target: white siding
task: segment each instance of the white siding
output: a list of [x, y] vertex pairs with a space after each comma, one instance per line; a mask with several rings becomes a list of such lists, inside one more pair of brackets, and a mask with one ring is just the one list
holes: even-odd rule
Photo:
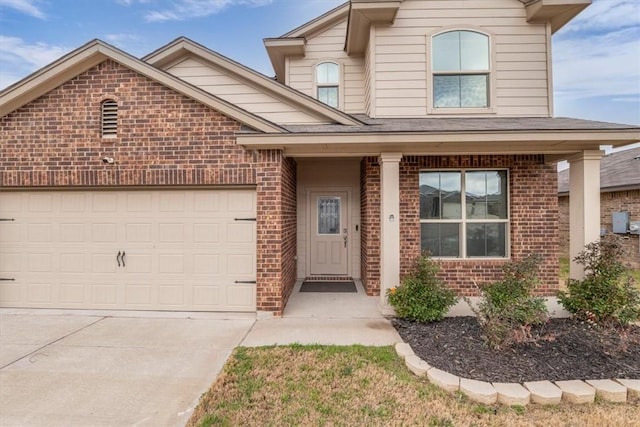
[[544, 25], [532, 25], [527, 23], [525, 9], [519, 0], [432, 0], [428, 1], [414, 0], [405, 0], [401, 5], [394, 25], [390, 27], [378, 27], [375, 32], [376, 54], [375, 75], [376, 83], [375, 116], [380, 117], [424, 117], [431, 99], [427, 86], [428, 67], [427, 36], [443, 28], [470, 26], [484, 30], [493, 35], [495, 86], [495, 114], [503, 116], [549, 116], [547, 48], [546, 29]]
[[169, 67], [166, 71], [204, 90], [263, 118], [279, 124], [314, 124], [326, 122], [318, 118], [298, 110], [294, 107], [271, 95], [264, 93], [257, 88], [239, 79], [226, 74], [220, 70], [191, 58]]
[[306, 46], [306, 54], [304, 58], [289, 58], [289, 86], [315, 98], [314, 87], [314, 65], [323, 60], [332, 60], [340, 63], [342, 70], [342, 83], [341, 88], [342, 92], [340, 109], [348, 113], [365, 113], [364, 61], [362, 57], [357, 58], [349, 57], [344, 51], [347, 24], [346, 20], [309, 39]]

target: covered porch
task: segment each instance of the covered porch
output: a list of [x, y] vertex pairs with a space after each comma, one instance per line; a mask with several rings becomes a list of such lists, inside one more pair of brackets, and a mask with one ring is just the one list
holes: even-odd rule
[[[291, 127], [292, 134], [246, 134], [238, 137], [238, 144], [254, 150], [281, 150], [284, 156], [295, 160], [297, 169], [296, 275], [298, 280], [332, 276], [360, 280], [366, 294], [377, 296], [379, 310], [387, 311], [386, 290], [399, 284], [406, 271], [407, 235], [414, 252], [420, 248], [420, 229], [412, 234], [405, 232], [407, 203], [417, 203], [406, 199], [407, 191], [417, 193], [416, 175], [426, 165], [437, 170], [453, 158], [459, 159], [453, 163], [493, 168], [497, 164], [520, 164], [532, 160], [547, 177], [554, 176], [549, 185], [536, 187], [538, 175], [522, 173], [517, 182], [510, 182], [510, 196], [519, 195], [517, 210], [525, 212], [527, 196], [538, 192], [556, 200], [554, 205], [538, 206], [537, 215], [542, 211], [549, 222], [529, 224], [525, 221], [511, 226], [509, 245], [520, 245], [520, 249], [508, 253], [505, 259], [525, 252], [528, 243], [518, 240], [516, 232], [523, 223], [530, 235], [536, 235], [536, 227], [550, 228], [533, 249], [540, 250], [540, 241], [549, 244], [548, 262], [555, 265], [549, 271], [557, 271], [557, 184], [554, 168], [559, 161], [568, 160], [571, 165], [571, 254], [572, 258], [587, 244], [599, 238], [599, 166], [602, 155], [601, 145], [623, 146], [640, 140], [640, 132], [634, 127], [568, 119], [539, 119], [452, 119], [380, 120], [377, 126], [328, 126]], [[321, 211], [327, 207], [329, 213], [339, 199], [344, 210], [330, 228], [335, 241], [318, 244], [314, 239], [319, 230]], [[319, 247], [347, 249], [338, 270], [324, 270], [318, 266]], [[498, 271], [502, 261], [478, 262], [471, 259], [460, 259], [449, 263], [460, 275], [478, 268]], [[584, 272], [579, 265], [571, 264], [571, 278], [581, 278]], [[541, 291], [546, 295], [553, 295], [557, 286], [557, 274], [555, 285], [550, 282]], [[324, 260], [333, 258], [330, 251], [325, 253]], [[406, 179], [409, 168], [414, 178]]]

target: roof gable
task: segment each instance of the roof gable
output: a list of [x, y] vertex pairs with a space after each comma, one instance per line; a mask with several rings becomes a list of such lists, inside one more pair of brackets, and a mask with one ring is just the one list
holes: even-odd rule
[[286, 133], [285, 129], [206, 92], [144, 62], [102, 41], [96, 39], [73, 51], [0, 92], [0, 117], [4, 116], [34, 100], [69, 80], [108, 59], [112, 60], [173, 90], [212, 108], [256, 130], [267, 133]]
[[348, 125], [360, 124], [360, 122], [347, 114], [331, 107], [274, 80], [231, 59], [213, 51], [185, 37], [180, 37], [163, 47], [146, 56], [142, 60], [156, 67], [166, 70], [185, 59], [192, 58], [222, 72], [226, 75], [278, 100], [308, 115], [315, 117], [318, 121]]

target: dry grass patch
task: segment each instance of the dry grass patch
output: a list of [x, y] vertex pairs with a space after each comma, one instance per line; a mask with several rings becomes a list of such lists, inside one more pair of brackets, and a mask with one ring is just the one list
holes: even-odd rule
[[293, 425], [300, 426], [513, 426], [612, 426], [633, 425], [640, 417], [640, 407], [632, 405], [615, 405], [598, 402], [594, 405], [585, 406], [561, 405], [557, 407], [542, 407], [534, 405], [513, 408], [475, 404], [460, 395], [450, 396], [426, 381], [411, 375], [391, 347], [335, 346], [293, 346], [236, 349], [219, 378], [203, 396], [187, 426], [227, 426], [250, 425], [273, 426]]

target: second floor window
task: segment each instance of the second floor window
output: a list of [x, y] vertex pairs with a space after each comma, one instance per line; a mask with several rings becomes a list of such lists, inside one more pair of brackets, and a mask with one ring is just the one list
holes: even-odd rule
[[487, 35], [472, 31], [450, 31], [433, 36], [432, 51], [433, 104], [435, 108], [489, 108], [489, 88], [490, 62], [489, 39]]
[[334, 108], [338, 108], [339, 104], [339, 97], [340, 67], [338, 64], [331, 62], [324, 62], [317, 65], [316, 70], [316, 76], [317, 98], [320, 101]]

